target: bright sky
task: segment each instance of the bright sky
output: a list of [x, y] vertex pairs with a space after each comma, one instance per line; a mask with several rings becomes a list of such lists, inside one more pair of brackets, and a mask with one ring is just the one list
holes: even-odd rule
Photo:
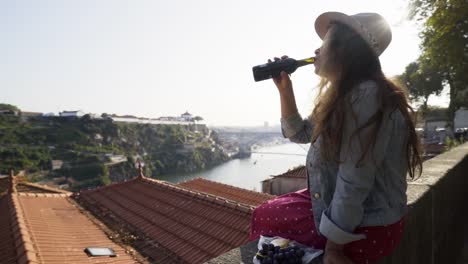
[[[86, 112], [128, 114], [146, 117], [172, 116], [179, 115], [186, 111], [203, 117], [208, 125], [262, 125], [266, 120], [271, 125], [279, 123], [280, 115], [279, 95], [272, 81], [254, 82], [251, 67], [265, 62], [268, 58], [284, 55], [299, 59], [311, 56], [321, 42], [314, 30], [314, 19], [324, 11], [338, 11], [350, 14], [362, 12], [379, 12], [391, 23], [394, 41], [380, 58], [385, 73], [389, 76], [402, 73], [405, 67], [419, 56], [417, 29], [413, 22], [405, 20], [407, 2], [400, 0], [374, 1], [347, 1], [343, 0], [313, 1], [244, 0], [230, 1], [211, 0], [185, 1], [129, 1], [111, 0], [49, 1], [0, 1], [0, 59], [0, 102], [15, 104], [25, 111], [55, 112], [80, 109]], [[311, 111], [318, 81], [313, 72], [313, 66], [305, 66], [292, 75], [299, 111], [304, 117]]]

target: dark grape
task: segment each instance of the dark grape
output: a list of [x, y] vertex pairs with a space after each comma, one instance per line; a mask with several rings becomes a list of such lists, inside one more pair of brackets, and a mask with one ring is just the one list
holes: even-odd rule
[[268, 250], [273, 251], [274, 251], [274, 245], [272, 244], [268, 244]]
[[284, 259], [284, 253], [279, 253], [277, 254], [278, 258], [279, 259], [281, 260]]
[[269, 250], [267, 254], [269, 258], [273, 258], [274, 252], [270, 251]]
[[259, 254], [264, 255], [266, 255], [268, 251], [266, 250], [261, 249], [259, 252]]
[[262, 244], [262, 248], [265, 252], [268, 251], [268, 244], [264, 243]]

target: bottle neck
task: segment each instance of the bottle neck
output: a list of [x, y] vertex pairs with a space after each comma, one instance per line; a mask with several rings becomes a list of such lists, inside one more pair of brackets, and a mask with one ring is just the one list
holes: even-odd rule
[[315, 57], [310, 57], [312, 58], [301, 59], [303, 60], [297, 60], [297, 66], [299, 67], [304, 66], [309, 64], [313, 64], [315, 61]]

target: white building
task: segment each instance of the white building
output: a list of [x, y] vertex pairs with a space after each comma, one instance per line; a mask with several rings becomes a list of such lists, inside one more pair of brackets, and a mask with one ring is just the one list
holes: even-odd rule
[[461, 108], [455, 112], [454, 124], [454, 128], [463, 128], [468, 127], [468, 108], [465, 108], [463, 107]]
[[59, 113], [60, 117], [82, 117], [85, 113], [83, 111], [79, 110], [77, 111], [64, 111]]
[[270, 177], [269, 179], [264, 180], [261, 182], [262, 188], [262, 192], [271, 194], [276, 195], [280, 195], [288, 193], [297, 191], [302, 189], [307, 188], [307, 174], [305, 166], [299, 166], [284, 173], [280, 175]]
[[181, 115], [181, 120], [186, 121], [192, 121], [193, 116], [189, 113], [188, 112], [187, 110], [185, 113]]

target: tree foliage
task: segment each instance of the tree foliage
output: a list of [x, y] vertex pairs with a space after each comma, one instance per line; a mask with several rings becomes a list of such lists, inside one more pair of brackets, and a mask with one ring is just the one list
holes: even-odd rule
[[20, 110], [17, 106], [9, 104], [1, 103], [0, 104], [0, 110], [7, 110], [15, 112], [20, 112]]
[[410, 0], [410, 4], [412, 9], [411, 18], [421, 21], [423, 21], [423, 29], [419, 36], [422, 38], [422, 55], [420, 59], [431, 65], [449, 86], [450, 90], [450, 102], [448, 110], [449, 118], [453, 122], [454, 113], [459, 107], [468, 105], [468, 97], [466, 92], [468, 84], [468, 1], [464, 0], [449, 0], [445, 1], [435, 0]]
[[443, 89], [443, 79], [437, 70], [433, 66], [429, 64], [425, 64], [421, 62], [414, 62], [409, 64], [406, 68], [404, 73], [400, 77], [401, 81], [408, 87], [410, 95], [413, 100], [422, 100], [422, 107], [423, 111], [427, 110], [427, 104], [429, 96], [433, 94], [439, 95]]

